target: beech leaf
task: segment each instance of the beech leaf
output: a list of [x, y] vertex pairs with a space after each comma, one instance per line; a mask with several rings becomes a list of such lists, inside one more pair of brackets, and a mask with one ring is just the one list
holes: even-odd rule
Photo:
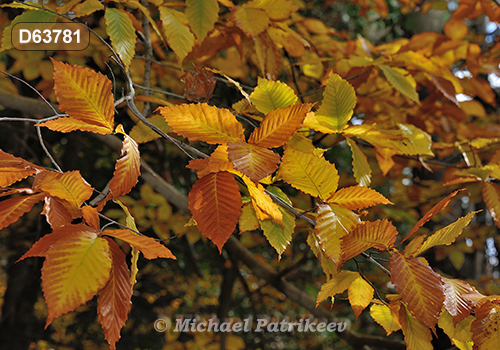
[[342, 293], [360, 276], [358, 272], [343, 270], [334, 276], [327, 282], [322, 285], [317, 297], [316, 306], [317, 306], [323, 301], [330, 297], [334, 298], [333, 297], [338, 294]]
[[229, 159], [233, 164], [235, 169], [241, 172], [250, 178], [252, 181], [257, 182], [271, 174], [277, 169], [280, 159], [280, 155], [268, 149], [255, 145], [242, 142], [236, 143], [228, 142], [228, 155]]
[[127, 72], [135, 52], [135, 47], [137, 39], [132, 21], [125, 11], [108, 7], [106, 8], [104, 17], [106, 22], [106, 30], [111, 40], [112, 46], [124, 64]]
[[0, 188], [9, 186], [16, 182], [21, 180], [31, 175], [44, 171], [45, 169], [25, 160], [22, 158], [16, 157], [10, 154], [0, 150]]
[[20, 217], [31, 210], [35, 204], [42, 200], [47, 194], [42, 193], [18, 197], [16, 197], [1, 201], [0, 204], [0, 229], [2, 229], [17, 221]]
[[277, 81], [273, 81], [258, 77], [257, 85], [254, 90], [250, 95], [250, 100], [257, 110], [262, 113], [267, 114], [274, 109], [285, 108], [294, 105], [298, 99], [293, 89], [283, 82]]
[[138, 248], [143, 254], [146, 259], [167, 258], [176, 260], [176, 258], [167, 247], [150, 237], [142, 235], [137, 234], [127, 229], [116, 229], [112, 230], [106, 230], [102, 232], [102, 234], [114, 237], [126, 242], [132, 246]]
[[200, 43], [202, 43], [207, 34], [213, 29], [218, 18], [219, 6], [217, 0], [186, 0], [186, 4], [187, 6], [185, 12], [187, 18], [190, 26]]
[[164, 6], [159, 7], [160, 18], [163, 24], [165, 34], [168, 44], [178, 57], [179, 61], [183, 61], [186, 56], [193, 48], [195, 41], [195, 37], [191, 32], [188, 25], [188, 19], [184, 13]]
[[349, 186], [341, 189], [334, 193], [327, 201], [330, 203], [336, 203], [345, 207], [350, 210], [354, 210], [371, 207], [378, 204], [394, 204], [391, 202], [381, 194], [374, 190], [363, 186]]
[[354, 176], [360, 186], [369, 187], [371, 182], [371, 169], [368, 162], [367, 158], [356, 143], [352, 140], [350, 138], [346, 138], [347, 143], [352, 151], [353, 162], [352, 163]]
[[500, 186], [496, 184], [489, 181], [482, 182], [482, 196], [487, 208], [497, 227], [500, 227]]

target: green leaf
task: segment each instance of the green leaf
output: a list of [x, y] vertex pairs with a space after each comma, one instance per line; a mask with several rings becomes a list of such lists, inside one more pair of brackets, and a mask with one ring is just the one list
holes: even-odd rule
[[416, 91], [416, 85], [415, 81], [411, 75], [406, 71], [400, 68], [393, 68], [383, 65], [378, 66], [381, 68], [390, 84], [400, 92], [404, 95], [419, 104], [419, 99], [418, 95]]
[[369, 187], [371, 182], [371, 169], [368, 162], [367, 158], [361, 150], [353, 140], [349, 138], [345, 138], [352, 152], [353, 160], [353, 169], [354, 175], [359, 185]]
[[206, 36], [214, 27], [215, 22], [217, 21], [218, 17], [219, 8], [217, 0], [187, 0], [186, 3], [187, 7], [185, 13], [191, 28], [194, 33], [201, 44]]
[[277, 81], [272, 81], [259, 77], [257, 86], [250, 95], [250, 101], [254, 104], [256, 109], [260, 112], [266, 114], [272, 110], [280, 108], [284, 108], [295, 104], [297, 100], [295, 93], [287, 84]]
[[161, 6], [159, 9], [160, 13], [160, 17], [163, 24], [168, 44], [178, 57], [181, 62], [193, 48], [195, 39], [188, 26], [188, 20], [185, 14], [179, 11], [174, 10], [167, 7]]
[[10, 25], [5, 28], [3, 32], [2, 43], [0, 50], [0, 52], [13, 48], [11, 38], [12, 40], [12, 29], [16, 24], [21, 23], [47, 23], [56, 22], [56, 14], [51, 13], [44, 11], [37, 11], [31, 11], [25, 12], [21, 14], [14, 18]]
[[353, 87], [345, 80], [338, 75], [331, 72], [326, 83], [326, 87], [322, 103], [316, 114], [317, 121], [322, 125], [332, 130], [332, 132], [340, 132], [351, 118], [356, 102], [356, 96]]
[[127, 71], [135, 54], [135, 46], [137, 38], [132, 21], [125, 11], [112, 8], [106, 8], [105, 15], [105, 19], [107, 28], [107, 32], [111, 40], [113, 48], [119, 56], [125, 66]]
[[[292, 239], [292, 234], [295, 228], [295, 217], [290, 213], [281, 207], [279, 209], [283, 215], [283, 227], [269, 220], [260, 221], [260, 224], [265, 236], [271, 245], [277, 251], [280, 260], [282, 254], [290, 243]], [[292, 206], [292, 203], [279, 187], [270, 186], [266, 189], [279, 197]]]

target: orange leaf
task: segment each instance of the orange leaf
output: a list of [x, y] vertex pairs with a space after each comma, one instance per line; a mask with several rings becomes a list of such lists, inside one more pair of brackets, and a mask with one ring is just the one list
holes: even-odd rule
[[44, 208], [41, 214], [46, 216], [47, 221], [53, 230], [54, 229], [72, 223], [72, 217], [66, 208], [69, 204], [65, 201], [52, 196], [46, 196]]
[[117, 161], [114, 174], [109, 184], [109, 189], [114, 199], [121, 196], [130, 192], [130, 191], [136, 184], [140, 175], [140, 156], [137, 143], [131, 138], [123, 132], [123, 128], [120, 124], [117, 128], [117, 130], [124, 135], [121, 151], [121, 158]]
[[12, 155], [1, 150], [0, 151], [0, 187], [6, 187], [29, 176], [40, 172], [45, 170], [45, 169], [23, 159]]
[[396, 290], [401, 296], [403, 300], [407, 305], [409, 310], [414, 314], [416, 318], [430, 328], [433, 328], [437, 322], [443, 306], [444, 298], [444, 292], [443, 283], [441, 277], [428, 266], [424, 264], [418, 259], [414, 257], [406, 257], [400, 252], [395, 251], [391, 254], [390, 263], [391, 281], [395, 286]]
[[186, 137], [191, 141], [204, 141], [211, 144], [220, 144], [228, 142], [244, 141], [243, 127], [227, 109], [221, 109], [205, 104], [183, 104], [174, 106], [160, 107], [157, 110], [165, 119], [174, 132], [184, 137]]
[[444, 291], [446, 298], [444, 304], [445, 307], [452, 317], [455, 325], [470, 315], [470, 314], [473, 309], [471, 303], [464, 295], [479, 294], [475, 289], [466, 282], [461, 280], [455, 279], [450, 279], [442, 277], [444, 284]]
[[374, 222], [367, 222], [364, 224], [355, 228], [352, 232], [344, 237], [342, 241], [343, 263], [358, 255], [370, 248], [376, 248], [382, 251], [389, 249], [394, 243], [398, 234], [397, 230], [391, 222], [386, 219], [378, 220]]
[[105, 237], [109, 245], [112, 261], [112, 267], [109, 280], [105, 286], [99, 293], [97, 308], [98, 318], [104, 332], [105, 337], [112, 350], [116, 349], [115, 344], [120, 338], [120, 329], [124, 327], [131, 307], [132, 287], [129, 277], [130, 272], [125, 260], [125, 255], [119, 247], [118, 244], [108, 237]]
[[461, 191], [462, 189], [455, 191], [442, 200], [432, 208], [416, 223], [412, 229], [407, 235], [400, 243], [404, 242], [407, 239], [416, 232], [418, 231], [418, 229], [431, 219], [434, 215], [443, 210], [449, 203], [452, 197], [454, 197], [457, 193]]
[[19, 197], [11, 198], [0, 202], [0, 229], [2, 229], [17, 221], [20, 217], [31, 210], [33, 206], [44, 198], [46, 194], [41, 193], [37, 194]]
[[42, 123], [36, 125], [41, 126], [45, 126], [53, 130], [65, 132], [77, 130], [90, 131], [101, 134], [109, 134], [113, 133], [114, 127], [114, 99], [112, 93], [112, 85], [110, 80], [106, 77], [99, 73], [86, 68], [81, 68], [75, 65], [71, 66], [61, 62], [56, 61], [51, 58], [54, 66], [54, 90], [59, 104], [58, 108], [72, 117], [68, 118], [60, 118]]
[[60, 237], [49, 246], [45, 254], [46, 259], [42, 268], [42, 278], [43, 291], [48, 313], [46, 327], [56, 318], [75, 309], [89, 300], [100, 290], [105, 286], [109, 278], [112, 265], [108, 242], [103, 238], [98, 236], [99, 231], [83, 224], [77, 225], [68, 225], [53, 231]]
[[464, 38], [467, 34], [468, 30], [468, 26], [461, 20], [454, 19], [452, 18], [445, 24], [444, 29], [445, 34], [451, 39], [454, 40], [460, 40]]
[[489, 212], [495, 223], [497, 227], [500, 227], [500, 186], [494, 183], [490, 182], [482, 182], [482, 193], [483, 199], [487, 207]]
[[[68, 234], [68, 230], [63, 229], [63, 227], [60, 227], [54, 230], [52, 233], [46, 234], [33, 244], [31, 248], [22, 256], [16, 261], [16, 263], [26, 258], [33, 257], [46, 257], [47, 253], [50, 248], [52, 244], [56, 243], [60, 239], [65, 238]], [[70, 228], [81, 225], [68, 225]]]
[[280, 159], [280, 155], [268, 149], [255, 145], [242, 142], [236, 143], [228, 142], [228, 155], [229, 159], [233, 164], [235, 169], [248, 176], [253, 181], [256, 183], [260, 180], [273, 173], [277, 169]]
[[127, 229], [116, 229], [112, 230], [107, 230], [103, 231], [103, 234], [117, 238], [135, 247], [141, 251], [146, 259], [165, 258], [170, 258], [176, 260], [176, 258], [167, 247], [166, 247], [152, 238], [147, 236], [137, 234]]
[[208, 158], [191, 160], [187, 166], [187, 168], [196, 170], [199, 178], [201, 178], [206, 175], [210, 173], [216, 173], [220, 171], [227, 171], [234, 170], [234, 166], [229, 160], [227, 151], [228, 147], [227, 145], [219, 145], [215, 151]]
[[327, 201], [330, 203], [336, 203], [341, 205], [351, 210], [354, 210], [371, 207], [378, 204], [394, 204], [382, 195], [373, 189], [362, 186], [351, 186], [349, 187], [343, 188], [334, 193]]
[[336, 204], [317, 204], [318, 208], [318, 214], [316, 221], [315, 232], [321, 247], [327, 257], [334, 260], [337, 266], [340, 267], [342, 260], [342, 254], [341, 239], [350, 232], [358, 225], [360, 224], [359, 215], [343, 207]]
[[227, 172], [220, 172], [206, 175], [197, 181], [193, 186], [188, 196], [189, 204], [189, 208], [198, 227], [201, 233], [212, 241], [218, 248], [221, 253], [222, 248], [225, 243], [234, 230], [238, 221], [241, 211], [242, 204], [239, 189], [233, 175]]
[[248, 190], [252, 203], [254, 209], [259, 220], [264, 220], [269, 219], [278, 225], [283, 226], [283, 216], [278, 206], [265, 191], [263, 186], [260, 184], [256, 184], [250, 180], [247, 176], [243, 175], [242, 177]]
[[500, 343], [500, 309], [499, 300], [486, 302], [475, 309], [475, 315], [476, 319], [471, 323], [472, 338], [474, 345], [474, 349], [493, 349], [498, 348], [498, 344]]
[[34, 189], [41, 190], [48, 193], [53, 196], [65, 200], [68, 204], [67, 208], [74, 219], [81, 216], [79, 209], [83, 202], [91, 197], [93, 190], [91, 186], [82, 178], [78, 170], [62, 173], [53, 171], [45, 172], [37, 176], [33, 185]]
[[100, 229], [100, 224], [99, 213], [96, 208], [86, 205], [81, 208], [81, 211], [84, 219], [87, 224], [92, 227], [98, 230]]
[[295, 132], [302, 124], [307, 114], [314, 104], [302, 104], [300, 105], [295, 105], [270, 111], [264, 119], [258, 128], [253, 131], [249, 138], [248, 142], [267, 148], [272, 148], [279, 147], [288, 142]]

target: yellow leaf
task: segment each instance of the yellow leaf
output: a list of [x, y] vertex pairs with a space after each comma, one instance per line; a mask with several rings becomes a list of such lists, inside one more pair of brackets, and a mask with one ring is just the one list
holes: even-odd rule
[[326, 257], [320, 245], [315, 233], [310, 228], [310, 232], [308, 235], [307, 242], [314, 254], [319, 261], [324, 272], [327, 278], [327, 281], [331, 279], [331, 277], [337, 274], [338, 270], [337, 266], [333, 260]]
[[444, 309], [440, 316], [438, 324], [443, 330], [450, 339], [452, 339], [464, 342], [468, 342], [472, 341], [471, 323], [475, 320], [475, 316], [469, 316], [459, 322], [455, 324], [454, 319], [446, 309]]
[[238, 222], [238, 226], [240, 231], [240, 234], [247, 231], [252, 231], [258, 229], [260, 226], [255, 211], [252, 207], [251, 204], [247, 203], [248, 204], [243, 205], [241, 214]]
[[295, 104], [297, 100], [295, 93], [287, 84], [279, 81], [272, 81], [259, 77], [258, 78], [258, 83], [254, 90], [250, 95], [250, 99], [259, 112], [266, 114], [272, 110], [288, 107]]
[[347, 143], [352, 151], [353, 163], [352, 161], [354, 175], [357, 181], [360, 186], [369, 187], [371, 182], [371, 169], [368, 163], [367, 158], [355, 142], [351, 138], [346, 138]]
[[462, 268], [465, 261], [465, 256], [464, 252], [457, 250], [453, 250], [448, 253], [448, 257], [454, 268], [458, 271]]
[[444, 29], [445, 34], [451, 39], [454, 40], [460, 40], [464, 38], [467, 34], [468, 32], [468, 27], [464, 22], [463, 20], [458, 19], [454, 19], [452, 18], [445, 24]]
[[353, 210], [371, 207], [378, 204], [394, 204], [386, 198], [381, 194], [374, 190], [363, 186], [351, 186], [340, 189], [336, 192], [329, 198], [328, 198], [327, 202], [332, 203], [336, 203], [341, 205], [351, 210]]
[[248, 35], [255, 37], [264, 31], [268, 26], [270, 22], [269, 17], [263, 9], [254, 8], [247, 6], [240, 7], [235, 7], [232, 12], [233, 19], [239, 28]]
[[60, 118], [37, 124], [37, 126], [45, 126], [52, 130], [66, 132], [77, 130], [89, 131], [101, 134], [109, 134], [113, 133], [114, 127], [114, 100], [111, 89], [112, 87], [111, 81], [106, 77], [99, 73], [86, 68], [81, 68], [75, 65], [73, 66], [60, 62], [56, 61], [51, 58], [54, 66], [54, 90], [59, 104], [58, 108], [72, 117], [68, 118]]
[[262, 185], [258, 184], [257, 185], [246, 176], [242, 174], [242, 178], [246, 185], [250, 195], [253, 207], [256, 213], [258, 219], [262, 221], [268, 219], [272, 220], [276, 224], [283, 225], [283, 216], [277, 204], [273, 202], [270, 196], [266, 194]]
[[286, 147], [279, 172], [282, 179], [297, 189], [325, 200], [333, 195], [337, 189], [339, 177], [335, 166], [322, 157], [318, 157], [311, 153], [305, 153], [297, 150], [291, 147]]
[[236, 120], [235, 116], [226, 109], [221, 109], [205, 104], [183, 104], [174, 106], [160, 107], [157, 110], [165, 119], [174, 132], [180, 135], [188, 138], [192, 141], [204, 141], [211, 144], [220, 144], [228, 142], [233, 142], [244, 141], [243, 129], [240, 123]]
[[342, 264], [342, 255], [343, 253], [341, 244], [342, 238], [347, 235], [357, 226], [361, 223], [357, 214], [339, 205], [333, 204], [317, 204], [318, 208], [318, 214], [316, 221], [315, 232], [321, 247], [326, 256], [334, 261], [339, 268]]
[[265, 10], [270, 19], [278, 21], [284, 20], [289, 18], [291, 14], [297, 11], [299, 7], [294, 1], [290, 0], [254, 0], [247, 4], [253, 8], [259, 8]]
[[87, 0], [77, 5], [71, 9], [71, 12], [73, 12], [77, 18], [80, 17], [87, 16], [99, 10], [104, 10], [104, 5], [98, 0]]
[[122, 10], [111, 8], [106, 8], [105, 15], [106, 25], [107, 29], [106, 29], [111, 41], [113, 48], [124, 64], [127, 71], [135, 54], [135, 47], [137, 38], [133, 24], [126, 12]]
[[361, 313], [370, 303], [373, 297], [374, 293], [374, 288], [362, 277], [360, 276], [354, 280], [348, 288], [348, 298], [357, 320]]
[[459, 102], [460, 108], [469, 116], [482, 117], [486, 117], [486, 112], [484, 107], [479, 101], [475, 100], [471, 100], [469, 101], [465, 101]]
[[407, 308], [405, 304], [400, 301], [401, 305], [399, 312], [399, 319], [401, 324], [401, 328], [404, 335], [405, 342], [408, 350], [435, 350], [431, 343], [432, 337], [430, 329], [410, 313]]
[[88, 301], [104, 287], [109, 278], [112, 265], [108, 242], [103, 238], [98, 236], [99, 231], [82, 224], [77, 225], [67, 225], [55, 230], [52, 234], [58, 234], [58, 240], [52, 243], [45, 254], [46, 259], [42, 268], [42, 278], [43, 291], [48, 313], [46, 327], [50, 324], [54, 319], [73, 310]]
[[195, 38], [191, 32], [188, 25], [188, 19], [184, 13], [169, 8], [165, 6], [159, 6], [160, 17], [165, 31], [165, 34], [168, 44], [178, 57], [179, 61], [183, 61], [184, 59], [194, 46]]
[[[140, 120], [130, 131], [130, 137], [134, 139], [138, 143], [145, 143], [162, 137], [153, 130], [147, 126]], [[162, 116], [158, 114], [154, 114], [154, 115], [147, 119], [150, 122], [166, 133], [172, 132], [172, 129], [168, 125], [168, 124]]]
[[315, 114], [317, 121], [323, 126], [331, 130], [330, 132], [333, 133], [340, 132], [346, 126], [347, 122], [351, 119], [356, 102], [356, 96], [353, 87], [345, 80], [338, 75], [331, 72], [330, 73], [326, 83], [326, 87], [321, 105]]
[[427, 239], [413, 255], [413, 256], [417, 256], [421, 254], [430, 248], [439, 245], [448, 245], [452, 244], [455, 240], [462, 232], [465, 227], [469, 224], [473, 217], [478, 211], [473, 212], [469, 212], [466, 216], [459, 219], [453, 223], [437, 231]]
[[482, 183], [482, 193], [483, 199], [487, 207], [489, 212], [495, 223], [497, 227], [500, 227], [500, 186], [494, 183], [488, 181]]
[[217, 0], [187, 0], [186, 3], [187, 6], [185, 12], [187, 18], [189, 22], [190, 26], [200, 43], [202, 43], [207, 34], [213, 29], [216, 22], [218, 18], [219, 6]]
[[393, 68], [383, 65], [378, 66], [381, 68], [390, 84], [397, 90], [405, 96], [417, 103], [419, 103], [419, 99], [418, 95], [416, 91], [416, 83], [414, 79], [406, 70], [399, 68]]
[[253, 143], [259, 146], [267, 148], [273, 148], [280, 147], [290, 139], [298, 128], [302, 125], [308, 111], [312, 108], [312, 104], [303, 104], [299, 105], [295, 105], [270, 111], [258, 128], [253, 131], [249, 138], [248, 142]]
[[334, 276], [327, 282], [321, 286], [321, 290], [318, 294], [316, 304], [317, 306], [323, 301], [330, 297], [333, 297], [338, 294], [342, 293], [360, 276], [358, 272], [343, 270]]
[[388, 306], [384, 304], [373, 304], [370, 308], [370, 314], [375, 321], [383, 327], [386, 332], [388, 337], [392, 332], [398, 331], [401, 327], [397, 322], [392, 315], [390, 310]]
[[279, 73], [281, 68], [282, 58], [280, 49], [276, 45], [270, 37], [266, 30], [255, 38], [254, 41], [255, 54], [256, 54], [259, 66], [261, 73], [269, 79], [273, 80], [277, 79]]

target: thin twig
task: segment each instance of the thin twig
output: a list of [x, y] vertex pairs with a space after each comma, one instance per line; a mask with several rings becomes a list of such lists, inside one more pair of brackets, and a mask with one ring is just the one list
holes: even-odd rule
[[59, 172], [63, 172], [61, 168], [50, 153], [45, 144], [41, 133], [41, 127], [36, 127], [37, 131], [38, 138], [41, 146], [47, 156], [51, 161], [51, 162]]
[[180, 95], [173, 93], [161, 90], [155, 89], [137, 84], [136, 83], [132, 83], [132, 84], [134, 87], [142, 89], [146, 91], [146, 90], [150, 92], [155, 92], [163, 94], [174, 97], [180, 99], [186, 99], [186, 97], [182, 95]]

